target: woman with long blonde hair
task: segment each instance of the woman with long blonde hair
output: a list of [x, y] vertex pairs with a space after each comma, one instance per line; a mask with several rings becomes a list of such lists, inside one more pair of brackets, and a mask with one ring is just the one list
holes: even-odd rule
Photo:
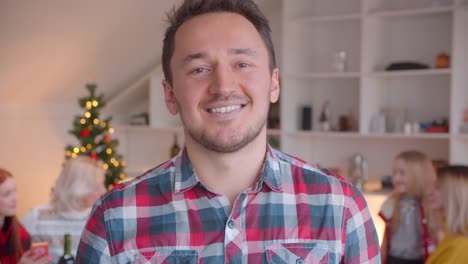
[[449, 263], [451, 264], [466, 263], [468, 259], [468, 166], [453, 165], [444, 167], [438, 169], [437, 174], [437, 180], [429, 194], [429, 199], [434, 210], [442, 215], [440, 225], [442, 229], [441, 240], [437, 247], [435, 252], [430, 256], [427, 262], [429, 264]]
[[432, 221], [431, 213], [427, 198], [427, 191], [433, 183], [435, 179], [435, 170], [431, 162], [426, 155], [418, 151], [413, 150], [402, 152], [396, 156], [393, 162], [392, 183], [394, 190], [391, 196], [384, 203], [378, 215], [385, 221], [386, 226], [381, 250], [382, 262], [390, 264], [397, 263], [422, 264], [427, 258], [435, 241], [433, 238]]

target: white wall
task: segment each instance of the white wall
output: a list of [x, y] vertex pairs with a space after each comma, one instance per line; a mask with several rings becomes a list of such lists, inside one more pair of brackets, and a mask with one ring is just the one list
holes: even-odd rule
[[10, 170], [16, 178], [19, 197], [18, 210], [18, 215], [22, 216], [30, 207], [48, 202], [49, 191], [60, 171], [61, 165], [64, 159], [64, 148], [67, 143], [76, 143], [72, 136], [66, 133], [71, 128], [74, 115], [79, 113], [78, 108], [71, 105], [48, 104], [44, 105], [9, 105], [1, 104], [0, 109], [0, 144], [2, 151], [0, 151], [0, 166]]
[[[164, 12], [181, 0], [140, 0], [136, 1], [116, 0], [66, 2], [55, 0], [37, 1], [0, 1], [0, 115], [0, 166], [9, 170], [16, 176], [19, 194], [18, 215], [22, 216], [32, 207], [48, 202], [50, 189], [59, 173], [64, 159], [64, 147], [68, 144], [76, 144], [77, 140], [67, 133], [75, 115], [82, 114], [76, 100], [88, 93], [84, 88], [85, 82], [94, 81], [98, 83], [98, 92], [103, 92], [108, 98], [123, 90], [160, 63], [161, 48], [164, 25]], [[279, 41], [281, 39], [279, 15], [281, 1], [277, 0], [259, 1], [260, 6], [271, 19], [272, 28], [278, 59], [280, 50]], [[123, 146], [117, 150], [125, 155], [135, 150]], [[161, 148], [161, 157], [166, 156], [169, 148]], [[153, 145], [157, 146], [161, 138], [155, 135]], [[172, 142], [162, 136], [164, 143]], [[149, 167], [157, 164], [148, 164]]]

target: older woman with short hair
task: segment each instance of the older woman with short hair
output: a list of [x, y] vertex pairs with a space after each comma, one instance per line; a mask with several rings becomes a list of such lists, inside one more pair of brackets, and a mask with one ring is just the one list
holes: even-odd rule
[[106, 171], [103, 167], [103, 163], [84, 156], [80, 156], [66, 161], [60, 175], [57, 179], [54, 186], [51, 190], [51, 195], [49, 204], [31, 209], [26, 216], [22, 219], [22, 223], [31, 235], [34, 242], [45, 241], [49, 243], [49, 251], [52, 257], [53, 263], [57, 262], [58, 258], [63, 254], [63, 240], [65, 232], [71, 234], [72, 241], [72, 252], [75, 256], [80, 237], [94, 202], [105, 193], [104, 183], [104, 179]]

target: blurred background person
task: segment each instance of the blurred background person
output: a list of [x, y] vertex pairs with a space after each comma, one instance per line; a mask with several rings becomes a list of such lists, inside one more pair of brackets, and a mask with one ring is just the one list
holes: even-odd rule
[[468, 166], [463, 166], [453, 165], [439, 168], [437, 172], [437, 180], [429, 194], [429, 199], [433, 210], [441, 214], [440, 222], [441, 232], [439, 237], [440, 241], [435, 251], [428, 259], [427, 264], [436, 264], [445, 263], [456, 264], [468, 262]]
[[15, 180], [10, 172], [4, 169], [0, 168], [0, 238], [0, 263], [6, 264], [17, 263], [23, 264], [34, 263], [40, 264], [49, 262], [49, 256], [47, 255], [39, 257], [35, 256], [30, 252], [28, 251], [31, 245], [31, 237], [21, 224], [20, 224], [15, 215], [16, 213], [17, 199], [16, 184]]
[[63, 240], [66, 233], [71, 234], [71, 252], [75, 257], [80, 238], [92, 206], [98, 198], [105, 193], [104, 181], [106, 172], [103, 167], [103, 163], [84, 156], [79, 156], [66, 161], [61, 173], [57, 179], [54, 187], [51, 189], [50, 200], [49, 204], [33, 208], [25, 215], [21, 221], [31, 236], [34, 242], [40, 242], [44, 241], [49, 243], [49, 252], [52, 257], [52, 262], [56, 263], [61, 255], [63, 255]]
[[378, 215], [385, 221], [386, 226], [383, 241], [381, 248], [382, 263], [415, 264], [423, 264], [429, 254], [435, 243], [433, 232], [429, 227], [432, 222], [431, 212], [427, 197], [428, 190], [435, 180], [435, 170], [430, 160], [425, 154], [418, 151], [411, 150], [399, 153], [394, 159], [391, 179], [394, 190], [390, 197], [385, 201]]

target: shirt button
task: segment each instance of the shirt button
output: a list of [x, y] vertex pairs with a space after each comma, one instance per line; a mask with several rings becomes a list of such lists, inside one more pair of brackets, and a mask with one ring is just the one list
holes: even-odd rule
[[299, 258], [296, 260], [296, 264], [304, 264], [304, 260], [301, 258]]
[[228, 222], [228, 226], [230, 229], [234, 229], [236, 226], [234, 221], [233, 220], [229, 220]]

